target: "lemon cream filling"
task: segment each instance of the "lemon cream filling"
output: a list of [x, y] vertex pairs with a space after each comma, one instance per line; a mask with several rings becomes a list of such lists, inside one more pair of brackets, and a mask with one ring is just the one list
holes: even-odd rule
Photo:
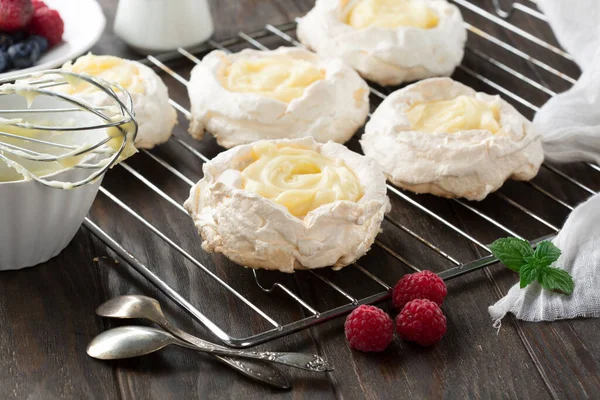
[[454, 99], [429, 102], [412, 106], [406, 113], [412, 130], [430, 133], [454, 133], [469, 130], [487, 130], [495, 135], [501, 128], [499, 121], [500, 108], [498, 103], [490, 103], [479, 100], [471, 96], [461, 95]]
[[268, 143], [261, 143], [253, 146], [253, 157], [255, 161], [241, 171], [243, 188], [286, 207], [293, 216], [302, 217], [311, 211], [321, 206], [339, 200], [357, 201], [363, 196], [363, 190], [357, 177], [342, 161], [337, 161], [324, 157], [314, 150], [282, 144]]
[[354, 28], [361, 29], [373, 26], [390, 29], [401, 27], [413, 27], [427, 29], [436, 27], [439, 22], [439, 17], [435, 11], [427, 5], [427, 1], [401, 0], [358, 0], [349, 11], [346, 17], [346, 23]]
[[[7, 152], [2, 154], [10, 160], [16, 161], [24, 166], [29, 172], [39, 176], [48, 175], [60, 171], [66, 166], [58, 162], [42, 162], [28, 161]], [[18, 127], [13, 124], [17, 123], [26, 124], [22, 119], [16, 119], [6, 120], [0, 117], [0, 132], [11, 135], [36, 139], [38, 135], [42, 132], [31, 129]], [[23, 175], [13, 167], [9, 166], [3, 159], [0, 163], [0, 182], [20, 181], [24, 179]], [[37, 148], [28, 141], [19, 139], [14, 137], [0, 136], [0, 149], [4, 146], [15, 146], [21, 148], [25, 151], [29, 150], [40, 151], [41, 149]], [[45, 152], [53, 149], [43, 148]], [[15, 147], [10, 148], [15, 152]], [[63, 160], [68, 164], [69, 160]]]
[[[99, 56], [88, 54], [77, 59], [75, 63], [70, 62], [64, 65], [61, 69], [76, 73], [85, 73], [105, 80], [111, 82], [118, 83], [131, 93], [145, 93], [145, 88], [143, 79], [141, 76], [139, 69], [135, 64], [114, 56]], [[72, 94], [84, 94], [99, 90], [96, 87], [82, 81], [80, 84], [70, 86], [68, 92]]]
[[222, 84], [225, 89], [234, 92], [254, 93], [288, 103], [294, 99], [302, 96], [306, 88], [315, 82], [325, 78], [325, 72], [315, 67], [313, 63], [305, 60], [288, 57], [240, 59], [227, 66], [222, 73]]

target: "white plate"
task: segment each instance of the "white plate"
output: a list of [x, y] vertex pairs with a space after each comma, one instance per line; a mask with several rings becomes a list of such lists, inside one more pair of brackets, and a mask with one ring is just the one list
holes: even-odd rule
[[99, 39], [106, 25], [106, 19], [100, 6], [96, 0], [45, 0], [46, 4], [51, 8], [55, 9], [60, 13], [65, 25], [63, 37], [63, 42], [46, 52], [34, 66], [24, 69], [11, 71], [0, 74], [0, 79], [19, 74], [59, 67], [66, 62], [82, 54], [91, 48]]

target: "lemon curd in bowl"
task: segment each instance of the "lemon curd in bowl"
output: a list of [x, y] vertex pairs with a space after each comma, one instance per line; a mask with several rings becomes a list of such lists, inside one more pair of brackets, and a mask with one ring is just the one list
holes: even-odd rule
[[[102, 177], [91, 183], [69, 190], [55, 188], [44, 185], [31, 179], [26, 179], [15, 169], [0, 160], [0, 270], [13, 270], [36, 265], [54, 257], [67, 246], [79, 228], [97, 193]], [[96, 143], [105, 138], [108, 133], [104, 130], [77, 131], [77, 133], [48, 131], [41, 132], [21, 131], [17, 128], [6, 125], [8, 121], [23, 120], [23, 115], [17, 112], [11, 114], [10, 110], [22, 110], [28, 107], [26, 99], [18, 95], [0, 95], [0, 106], [4, 120], [0, 120], [0, 131], [11, 134], [22, 135], [32, 135], [39, 139], [62, 144], [78, 146]], [[75, 168], [70, 170], [71, 165], [78, 162], [79, 158], [68, 158], [60, 162], [37, 162], [20, 159], [17, 161], [32, 173], [45, 179], [63, 182], [77, 182], [89, 177], [93, 170]], [[33, 112], [26, 115], [27, 123], [48, 126], [89, 126], [91, 114], [86, 112], [71, 112], [37, 113]], [[12, 144], [30, 150], [57, 155], [65, 151], [51, 146], [0, 136], [0, 144]], [[32, 109], [55, 109], [74, 108], [71, 104], [52, 97], [38, 96], [33, 100]], [[16, 159], [5, 152], [5, 156]]]

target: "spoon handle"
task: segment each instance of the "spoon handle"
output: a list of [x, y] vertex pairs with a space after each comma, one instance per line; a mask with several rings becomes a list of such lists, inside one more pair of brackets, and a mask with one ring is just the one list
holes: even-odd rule
[[240, 373], [248, 377], [281, 389], [289, 389], [291, 386], [290, 382], [284, 374], [276, 368], [269, 364], [260, 361], [250, 360], [245, 360], [237, 358], [226, 357], [214, 354], [213, 356], [222, 363], [236, 370]]
[[[211, 354], [220, 362], [236, 370], [242, 374], [250, 378], [281, 389], [289, 389], [291, 385], [287, 377], [279, 370], [270, 364], [263, 361], [247, 360]], [[190, 349], [198, 350], [198, 348], [211, 343], [202, 339], [196, 337], [178, 328], [166, 320], [164, 321], [156, 321], [162, 328], [177, 338], [193, 345]], [[226, 349], [225, 347], [212, 344], [214, 347]]]
[[[242, 358], [267, 362], [276, 363], [314, 372], [321, 372], [332, 371], [333, 367], [322, 356], [302, 353], [286, 352], [257, 352], [233, 349], [218, 345], [196, 337], [189, 334], [172, 325], [167, 321], [162, 321], [159, 325], [164, 329], [183, 341], [183, 343], [176, 343], [180, 346], [225, 357], [231, 357]], [[192, 343], [192, 346], [187, 345]]]

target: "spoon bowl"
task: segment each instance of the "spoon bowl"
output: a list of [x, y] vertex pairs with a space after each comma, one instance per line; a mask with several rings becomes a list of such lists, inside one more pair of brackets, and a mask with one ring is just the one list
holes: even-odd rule
[[113, 298], [100, 305], [96, 310], [96, 314], [103, 317], [125, 319], [134, 318], [147, 319], [158, 323], [166, 321], [166, 317], [163, 312], [159, 302], [155, 299], [150, 297], [138, 295], [126, 295]]
[[177, 339], [167, 332], [153, 328], [137, 326], [126, 326], [108, 330], [95, 337], [90, 343], [87, 348], [87, 354], [94, 358], [105, 360], [112, 360], [136, 357], [152, 353], [172, 344], [177, 344], [181, 345]]

